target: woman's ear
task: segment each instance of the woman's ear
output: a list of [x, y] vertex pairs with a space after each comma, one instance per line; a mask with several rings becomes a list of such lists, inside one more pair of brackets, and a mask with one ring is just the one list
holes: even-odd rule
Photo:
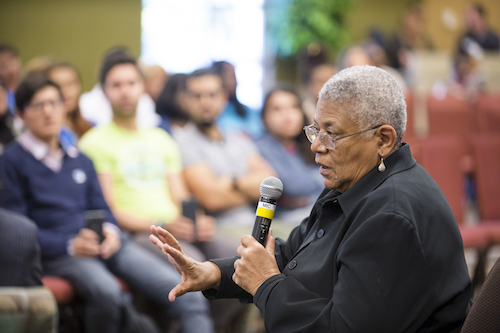
[[380, 138], [379, 149], [379, 155], [382, 156], [386, 157], [390, 155], [393, 151], [394, 150], [397, 136], [395, 129], [392, 126], [388, 125], [383, 125], [377, 131]]

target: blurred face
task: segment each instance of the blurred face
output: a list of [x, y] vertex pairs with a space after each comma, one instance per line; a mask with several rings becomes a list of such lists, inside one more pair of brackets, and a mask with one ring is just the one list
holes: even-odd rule
[[50, 71], [50, 79], [59, 85], [62, 91], [64, 100], [64, 105], [67, 111], [71, 113], [75, 111], [78, 107], [78, 103], [82, 90], [79, 78], [76, 72], [72, 68], [68, 67], [56, 67]]
[[110, 102], [113, 109], [113, 113], [115, 117], [126, 118], [135, 117], [137, 106], [140, 98], [144, 91], [144, 82], [136, 66], [132, 64], [121, 64], [113, 67], [107, 74], [103, 88], [104, 93]]
[[348, 53], [347, 66], [349, 67], [363, 65], [372, 65], [371, 61], [366, 52], [362, 48], [358, 47], [353, 47]]
[[[372, 132], [369, 131], [365, 133], [345, 138], [337, 141], [333, 150], [326, 149], [320, 142], [320, 140], [316, 140], [311, 144], [311, 148], [315, 155], [315, 160], [319, 166], [319, 171], [323, 177], [325, 187], [331, 189], [335, 189], [342, 193], [346, 191], [378, 164], [379, 158], [377, 149], [379, 141], [378, 136], [369, 134]], [[320, 132], [326, 133], [335, 139], [342, 136], [352, 134], [364, 130], [351, 121], [346, 110], [333, 102], [329, 100], [320, 99], [317, 105], [315, 119], [316, 130]], [[372, 131], [376, 134], [376, 129]]]
[[51, 141], [58, 137], [60, 129], [64, 121], [65, 113], [65, 109], [63, 105], [62, 98], [56, 88], [52, 86], [46, 86], [37, 92], [33, 97], [30, 102], [25, 108], [21, 116], [27, 129], [31, 131], [38, 139], [47, 142]]
[[468, 6], [467, 11], [466, 9], [465, 22], [467, 27], [471, 30], [476, 33], [480, 33], [482, 31], [483, 27], [483, 20], [481, 16], [472, 6]]
[[297, 97], [292, 93], [284, 91], [277, 91], [270, 96], [267, 103], [265, 112], [264, 123], [267, 129], [271, 134], [279, 139], [285, 140], [289, 140], [293, 139], [302, 132], [304, 116]]
[[320, 91], [324, 84], [336, 73], [336, 68], [332, 65], [319, 65], [312, 70], [309, 85], [309, 91], [310, 95], [317, 99]]
[[8, 87], [10, 89], [16, 88], [9, 85], [16, 83], [20, 76], [21, 68], [21, 63], [20, 59], [10, 52], [0, 52], [0, 76]]
[[191, 117], [192, 121], [201, 126], [212, 126], [224, 107], [227, 100], [227, 96], [223, 91], [221, 79], [216, 75], [203, 75], [205, 76], [196, 77], [188, 79], [187, 84], [187, 95], [185, 100], [187, 109]]

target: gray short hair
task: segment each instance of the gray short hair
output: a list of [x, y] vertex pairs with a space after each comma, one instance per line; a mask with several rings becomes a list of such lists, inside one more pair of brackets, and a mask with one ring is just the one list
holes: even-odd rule
[[405, 132], [407, 119], [405, 99], [401, 89], [397, 82], [389, 73], [382, 69], [372, 66], [364, 65], [362, 66], [354, 66], [343, 70], [334, 75], [324, 85], [319, 94], [319, 98], [329, 100], [340, 105], [345, 108], [351, 120], [363, 129], [382, 124], [386, 124], [390, 125], [395, 129], [397, 136], [395, 146], [396, 149], [400, 147], [402, 138]]

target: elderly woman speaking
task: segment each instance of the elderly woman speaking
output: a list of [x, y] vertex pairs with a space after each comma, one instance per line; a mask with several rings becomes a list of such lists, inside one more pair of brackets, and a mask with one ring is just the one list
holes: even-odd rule
[[248, 234], [242, 237], [237, 257], [198, 262], [183, 254], [176, 240], [161, 227], [152, 227], [151, 241], [170, 256], [184, 280], [169, 293], [170, 301], [187, 292], [202, 290], [207, 298], [237, 297], [244, 301], [253, 301], [262, 313], [268, 333], [281, 332], [459, 332], [468, 311], [471, 294], [471, 284], [464, 258], [461, 237], [453, 214], [442, 191], [425, 170], [412, 158], [409, 145], [402, 142], [406, 124], [406, 108], [403, 94], [396, 81], [384, 70], [369, 66], [356, 66], [344, 70], [330, 78], [321, 90], [313, 124], [304, 128], [326, 187], [316, 202], [309, 216], [293, 230], [286, 241], [269, 237], [264, 247]]

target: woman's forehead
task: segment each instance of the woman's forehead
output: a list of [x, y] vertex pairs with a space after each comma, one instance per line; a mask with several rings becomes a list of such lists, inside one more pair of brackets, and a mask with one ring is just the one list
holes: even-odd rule
[[324, 99], [320, 99], [317, 104], [316, 112], [315, 117], [315, 121], [317, 124], [322, 126], [339, 125], [339, 126], [343, 124], [348, 125], [350, 121], [347, 110], [339, 104], [333, 101]]

